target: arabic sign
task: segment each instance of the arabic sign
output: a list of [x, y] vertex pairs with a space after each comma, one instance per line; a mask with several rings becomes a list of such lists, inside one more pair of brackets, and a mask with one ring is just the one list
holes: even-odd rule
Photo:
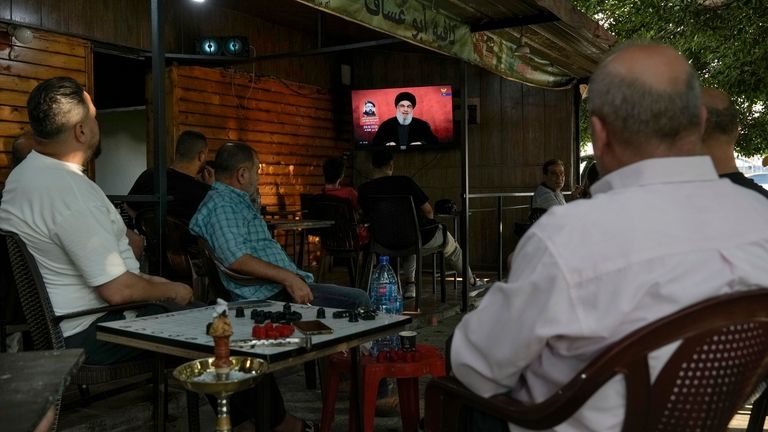
[[530, 61], [523, 62], [521, 57], [514, 56], [515, 45], [488, 32], [471, 33], [468, 25], [416, 0], [297, 0], [303, 3], [425, 47], [456, 57], [489, 70], [503, 77], [535, 85], [552, 88], [568, 86], [574, 78], [564, 71], [546, 62], [529, 57]]

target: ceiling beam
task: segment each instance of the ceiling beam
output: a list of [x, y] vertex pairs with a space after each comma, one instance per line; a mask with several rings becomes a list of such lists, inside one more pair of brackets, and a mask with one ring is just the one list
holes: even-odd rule
[[493, 20], [486, 20], [469, 26], [472, 33], [518, 27], [533, 25], [559, 21], [560, 19], [558, 16], [550, 12], [543, 12], [532, 15], [516, 17], [511, 17]]

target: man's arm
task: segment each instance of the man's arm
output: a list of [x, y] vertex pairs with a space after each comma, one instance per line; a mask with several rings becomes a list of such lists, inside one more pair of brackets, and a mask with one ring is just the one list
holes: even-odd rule
[[425, 202], [427, 203], [422, 204], [420, 208], [421, 211], [424, 216], [429, 219], [434, 219], [434, 214], [433, 209], [429, 202]]
[[296, 303], [304, 304], [309, 303], [313, 300], [313, 295], [306, 282], [299, 276], [283, 268], [259, 259], [251, 255], [246, 254], [234, 261], [228, 268], [233, 271], [250, 276], [275, 282], [283, 285], [290, 294]]
[[558, 336], [564, 327], [577, 333], [580, 326], [576, 309], [569, 295], [568, 284], [555, 257], [538, 234], [529, 232], [520, 243], [514, 257], [514, 263], [507, 282], [497, 282], [487, 293], [477, 309], [464, 317], [455, 330], [449, 355], [454, 375], [478, 395], [487, 396], [498, 394], [509, 390], [518, 384], [522, 372], [540, 357], [549, 339]]
[[172, 282], [159, 277], [125, 272], [116, 278], [95, 288], [101, 298], [111, 305], [116, 305], [135, 302], [152, 301], [161, 301], [170, 300], [182, 305], [188, 304], [192, 297], [192, 291], [190, 287], [182, 283]]

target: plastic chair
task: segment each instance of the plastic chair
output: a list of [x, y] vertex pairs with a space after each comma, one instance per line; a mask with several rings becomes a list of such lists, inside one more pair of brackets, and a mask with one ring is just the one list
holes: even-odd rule
[[[370, 263], [373, 258], [373, 254], [386, 255], [393, 257], [406, 257], [412, 255], [416, 255], [416, 276], [415, 280], [416, 292], [414, 311], [419, 313], [419, 299], [421, 291], [422, 257], [428, 255], [437, 254], [441, 275], [441, 302], [446, 302], [445, 266], [443, 252], [445, 241], [439, 246], [431, 248], [423, 247], [418, 220], [412, 198], [408, 195], [372, 195], [368, 199], [366, 216], [370, 223], [371, 240], [370, 245], [370, 256], [367, 264], [369, 269], [368, 278], [370, 280]], [[443, 232], [447, 232], [445, 226], [441, 225]], [[396, 272], [400, 271], [398, 262], [397, 265]]]
[[[10, 261], [10, 265], [19, 295], [20, 302], [30, 331], [34, 350], [65, 350], [64, 339], [60, 324], [63, 320], [98, 313], [135, 309], [158, 303], [135, 303], [90, 309], [63, 315], [55, 314], [46, 288], [35, 259], [29, 251], [23, 241], [16, 233], [0, 230], [3, 246], [7, 250]], [[137, 360], [107, 366], [82, 364], [70, 382], [77, 386], [83, 400], [91, 399], [89, 386], [106, 383], [133, 377], [155, 373], [153, 363], [145, 360]], [[188, 411], [193, 429], [198, 420], [198, 406], [188, 403]], [[107, 393], [101, 393], [101, 397], [132, 388], [132, 385]], [[58, 424], [58, 419], [61, 400], [56, 403], [56, 418], [54, 425]], [[153, 390], [155, 401], [160, 390], [156, 384]], [[188, 402], [193, 394], [188, 392]], [[155, 375], [154, 383], [160, 382]]]
[[334, 257], [348, 258], [348, 272], [350, 286], [360, 286], [359, 275], [360, 262], [362, 258], [362, 248], [358, 234], [359, 224], [354, 210], [349, 200], [326, 194], [319, 194], [313, 196], [309, 205], [308, 215], [310, 219], [335, 221], [332, 226], [322, 229], [317, 232], [320, 238], [322, 249], [322, 255], [319, 280], [322, 280], [328, 261]]
[[[666, 430], [675, 431], [725, 431], [729, 422], [768, 370], [768, 290], [761, 289], [718, 296], [695, 304], [634, 331], [603, 351], [550, 398], [539, 403], [526, 405], [506, 395], [485, 398], [475, 394], [454, 378], [442, 378], [428, 382], [426, 393], [426, 431], [461, 431], [459, 423], [462, 409], [470, 407], [528, 429], [550, 429], [571, 417], [599, 388], [616, 375], [623, 374], [626, 385], [626, 412], [622, 430], [626, 432]], [[647, 354], [678, 340], [682, 341], [652, 383], [650, 378]]]
[[[378, 362], [373, 356], [361, 356], [359, 366], [361, 377], [361, 387], [363, 394], [359, 396], [362, 402], [360, 406], [364, 421], [364, 432], [373, 432], [375, 408], [379, 382], [385, 378], [397, 378], [403, 432], [417, 432], [419, 420], [419, 389], [418, 378], [425, 375], [440, 377], [445, 375], [445, 362], [443, 354], [434, 346], [420, 344], [415, 347], [419, 357], [417, 361]], [[351, 371], [351, 357], [345, 352], [330, 355], [327, 364], [327, 382], [323, 389], [323, 405], [320, 432], [329, 432], [333, 423], [336, 400], [341, 375], [349, 375]], [[351, 431], [356, 422], [350, 417], [349, 422]], [[349, 413], [354, 413], [351, 399]]]

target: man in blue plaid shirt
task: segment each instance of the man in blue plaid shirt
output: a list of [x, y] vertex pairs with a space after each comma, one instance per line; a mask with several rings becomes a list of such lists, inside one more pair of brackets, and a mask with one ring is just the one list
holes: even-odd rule
[[190, 232], [206, 239], [221, 262], [232, 271], [262, 279], [263, 283], [247, 286], [239, 285], [222, 274], [222, 280], [234, 300], [247, 299], [265, 299], [336, 308], [349, 309], [371, 305], [367, 294], [362, 290], [334, 285], [313, 283], [313, 275], [297, 268], [280, 245], [272, 237], [265, 222], [252, 202], [258, 195], [258, 176], [259, 165], [255, 151], [244, 143], [227, 143], [218, 150], [215, 161], [215, 175], [216, 181], [190, 222]]

